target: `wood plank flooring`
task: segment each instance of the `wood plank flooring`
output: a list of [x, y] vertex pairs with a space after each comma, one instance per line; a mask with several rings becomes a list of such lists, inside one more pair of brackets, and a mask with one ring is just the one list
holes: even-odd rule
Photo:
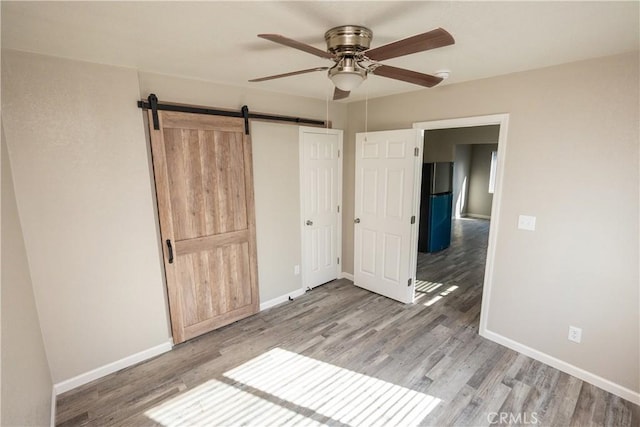
[[487, 340], [477, 335], [488, 224], [481, 220], [457, 220], [451, 248], [436, 254], [419, 254], [417, 303], [404, 305], [353, 286], [349, 280], [336, 280], [289, 302], [175, 347], [173, 351], [58, 396], [56, 421], [58, 426], [176, 426], [295, 425], [368, 426], [372, 425], [471, 426], [503, 425], [596, 426], [638, 426], [633, 414], [637, 406], [543, 364]]

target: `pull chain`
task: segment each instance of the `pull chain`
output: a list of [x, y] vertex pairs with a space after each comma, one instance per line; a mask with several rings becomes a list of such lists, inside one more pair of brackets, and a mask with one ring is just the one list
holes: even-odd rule
[[365, 96], [365, 135], [364, 139], [365, 143], [367, 141], [368, 125], [368, 87], [366, 87]]
[[[325, 127], [325, 131], [328, 135], [329, 125], [329, 97], [330, 89], [326, 92], [326, 114]], [[329, 84], [329, 89], [333, 85]]]

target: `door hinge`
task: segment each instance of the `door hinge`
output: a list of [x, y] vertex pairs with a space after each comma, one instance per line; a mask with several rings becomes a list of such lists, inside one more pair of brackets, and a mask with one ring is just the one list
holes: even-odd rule
[[414, 216], [411, 217], [411, 224], [415, 224], [416, 218], [415, 214]]
[[419, 156], [419, 149], [420, 148], [416, 147], [414, 149], [414, 156], [417, 157]]
[[408, 281], [408, 286], [411, 286], [412, 282], [412, 278], [409, 278]]
[[337, 208], [337, 212], [340, 213], [340, 207], [338, 204]]
[[339, 159], [340, 155], [340, 150], [338, 150], [337, 153], [338, 153], [337, 156]]
[[338, 256], [337, 260], [337, 264], [340, 264], [340, 259]]

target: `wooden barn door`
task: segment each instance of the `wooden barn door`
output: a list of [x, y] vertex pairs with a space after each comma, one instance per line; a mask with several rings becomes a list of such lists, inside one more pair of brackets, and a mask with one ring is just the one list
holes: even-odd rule
[[244, 134], [244, 119], [179, 112], [158, 111], [160, 130], [153, 130], [151, 111], [149, 112], [150, 133], [170, 310], [173, 338], [176, 344], [253, 314], [259, 311], [251, 144], [249, 136]]

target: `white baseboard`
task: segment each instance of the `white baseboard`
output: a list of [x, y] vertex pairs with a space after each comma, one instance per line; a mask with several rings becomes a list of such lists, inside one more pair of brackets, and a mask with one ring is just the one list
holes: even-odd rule
[[50, 416], [50, 427], [55, 427], [56, 421], [56, 411], [57, 407], [56, 402], [56, 398], [57, 396], [55, 386], [52, 387], [51, 403], [51, 407], [50, 411], [51, 415]]
[[341, 272], [340, 274], [340, 278], [344, 278], [352, 281], [353, 283], [354, 279], [353, 274], [345, 272]]
[[270, 308], [287, 301], [291, 298], [295, 298], [305, 293], [305, 289], [299, 289], [289, 293], [272, 299], [264, 302], [260, 304], [260, 311], [262, 311]]
[[[272, 299], [261, 303], [260, 306], [260, 311], [268, 309], [289, 300], [289, 297], [294, 298], [304, 294], [306, 291], [306, 289], [299, 289], [289, 293]], [[339, 279], [346, 278], [353, 281], [353, 275], [347, 273], [341, 272], [338, 277]]]
[[55, 384], [54, 386], [55, 394], [59, 395], [63, 393], [102, 377], [164, 353], [171, 350], [173, 346], [172, 339], [167, 342], [137, 353], [95, 369], [72, 378]]
[[625, 387], [556, 358], [496, 333], [486, 329], [480, 330], [480, 335], [490, 340], [523, 354], [591, 384], [631, 402], [640, 406], [640, 393], [636, 392]]

